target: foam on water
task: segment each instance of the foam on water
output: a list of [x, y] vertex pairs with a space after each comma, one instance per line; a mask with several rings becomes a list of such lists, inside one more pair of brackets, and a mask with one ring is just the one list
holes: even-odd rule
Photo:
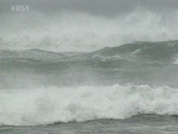
[[56, 122], [68, 122], [75, 121], [80, 122], [89, 120], [100, 119], [126, 119], [131, 117], [135, 115], [143, 114], [176, 115], [178, 114], [178, 89], [173, 89], [169, 87], [161, 87], [155, 88], [145, 85], [135, 86], [137, 85], [130, 85], [126, 86], [114, 85], [115, 86], [99, 87], [94, 87], [88, 86], [78, 87], [68, 88], [70, 87], [63, 88], [51, 87], [36, 89], [25, 90], [25, 89], [4, 90], [0, 90], [0, 125], [13, 125], [18, 126], [31, 125], [35, 125], [52, 124]]

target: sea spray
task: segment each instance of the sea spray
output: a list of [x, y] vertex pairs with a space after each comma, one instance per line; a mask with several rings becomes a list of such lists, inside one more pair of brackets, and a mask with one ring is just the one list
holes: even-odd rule
[[117, 85], [101, 87], [84, 86], [69, 88], [45, 87], [37, 89], [36, 88], [28, 90], [23, 89], [5, 90], [0, 90], [0, 125], [12, 125], [19, 126], [34, 125], [38, 125], [51, 124], [59, 122], [84, 122], [89, 120], [104, 119], [126, 119], [136, 115], [145, 114], [172, 115], [178, 115], [178, 89], [174, 89], [169, 87], [151, 87], [147, 85], [129, 85], [125, 86]]

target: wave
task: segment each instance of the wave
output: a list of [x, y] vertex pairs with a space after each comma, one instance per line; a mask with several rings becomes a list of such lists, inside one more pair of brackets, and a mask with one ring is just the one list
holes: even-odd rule
[[46, 87], [37, 89], [35, 88], [29, 90], [23, 89], [7, 90], [0, 90], [0, 124], [3, 125], [24, 126], [33, 125], [39, 125], [52, 124], [58, 122], [65, 122], [65, 123], [74, 121], [78, 122], [82, 122], [91, 120], [102, 119], [127, 119], [133, 116], [143, 114], [171, 115], [178, 115], [178, 89], [174, 89], [166, 86], [164, 87], [153, 87], [146, 85], [127, 85], [123, 86], [119, 85], [115, 85], [111, 86], [100, 86], [96, 87], [92, 86], [68, 87], [64, 88], [52, 87]]
[[161, 86], [165, 85], [174, 86], [178, 86], [177, 82], [178, 74], [177, 58], [178, 52], [178, 41], [174, 41], [154, 42], [135, 42], [116, 47], [108, 47], [97, 51], [84, 53], [78, 52], [61, 52], [59, 53], [36, 49], [22, 51], [4, 50], [0, 50], [0, 83], [1, 87], [8, 88], [20, 88], [27, 87], [31, 88], [35, 86], [33, 85], [40, 87], [44, 85], [47, 86], [59, 86], [88, 85], [112, 85], [116, 83], [133, 83], [140, 84], [157, 85]]
[[120, 55], [121, 57], [125, 57], [128, 59], [132, 59], [139, 58], [144, 60], [149, 59], [155, 61], [169, 61], [173, 60], [178, 52], [178, 41], [176, 40], [172, 41], [154, 42], [135, 42], [131, 43], [116, 47], [107, 47], [98, 51], [94, 52], [94, 54], [98, 54], [102, 56], [106, 56], [110, 57]]
[[21, 51], [5, 50], [1, 50], [0, 53], [0, 58], [3, 59], [31, 59], [35, 60], [48, 61], [53, 60], [51, 61], [56, 60], [62, 60], [63, 57], [64, 59], [67, 55], [65, 53], [61, 54], [63, 53], [56, 53], [48, 51], [37, 49], [32, 49], [30, 50]]
[[79, 61], [98, 60], [102, 61], [109, 60], [129, 60], [129, 61], [137, 59], [142, 60], [163, 61], [165, 62], [174, 61], [175, 63], [178, 52], [178, 41], [174, 39], [174, 41], [150, 42], [135, 42], [127, 44], [122, 45], [117, 47], [106, 47], [100, 50], [88, 53], [71, 52], [71, 53], [62, 52], [60, 53], [47, 51], [38, 49], [34, 49], [22, 51], [4, 50], [0, 50], [0, 58], [3, 59], [31, 59], [36, 60], [56, 62], [65, 61]]

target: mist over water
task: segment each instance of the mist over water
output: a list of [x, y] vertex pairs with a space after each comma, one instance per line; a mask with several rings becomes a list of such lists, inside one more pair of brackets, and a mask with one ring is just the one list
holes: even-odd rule
[[[119, 13], [114, 16], [101, 16], [92, 14], [85, 12], [68, 12], [70, 11], [55, 12], [51, 14], [47, 14], [31, 9], [27, 12], [23, 12], [17, 13], [15, 12], [5, 13], [1, 15], [0, 24], [1, 31], [0, 32], [0, 49], [4, 49], [23, 50], [36, 48], [51, 51], [69, 51], [67, 52], [76, 51], [92, 51], [100, 49], [105, 47], [112, 46], [118, 46], [123, 44], [132, 42], [137, 41], [157, 41], [172, 40], [176, 40], [178, 36], [176, 25], [178, 22], [178, 10], [172, 10], [167, 13], [161, 12], [152, 11], [148, 9], [137, 7], [132, 12], [124, 13]], [[8, 22], [8, 25], [5, 24]]]

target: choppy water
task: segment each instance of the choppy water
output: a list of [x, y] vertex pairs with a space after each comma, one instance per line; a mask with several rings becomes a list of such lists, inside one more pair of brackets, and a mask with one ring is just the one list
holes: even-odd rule
[[163, 42], [138, 42], [127, 44], [117, 47], [108, 47], [97, 51], [85, 53], [57, 53], [35, 49], [22, 51], [0, 50], [0, 129], [0, 133], [5, 134], [17, 133], [50, 134], [64, 133], [68, 134], [77, 133], [90, 133], [94, 134], [105, 133], [137, 134], [148, 133], [154, 134], [169, 133], [177, 133], [178, 97], [178, 67], [177, 63], [178, 59], [178, 41], [165, 41]]

